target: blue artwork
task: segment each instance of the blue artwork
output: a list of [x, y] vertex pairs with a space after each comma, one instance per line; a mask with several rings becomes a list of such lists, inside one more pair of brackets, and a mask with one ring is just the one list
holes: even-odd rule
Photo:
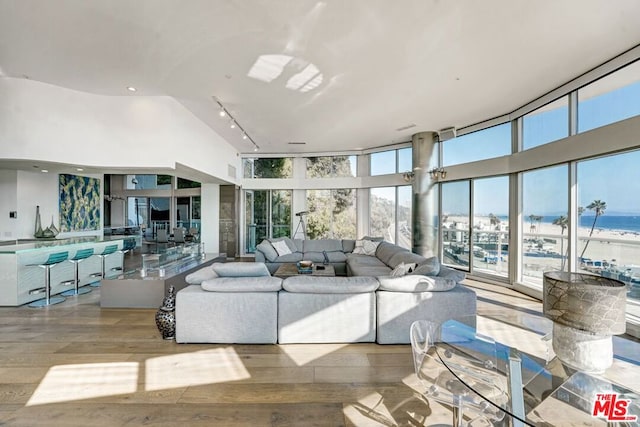
[[100, 226], [100, 212], [101, 208], [100, 187], [100, 180], [96, 178], [91, 178], [73, 175], [63, 174], [59, 174], [59, 198], [60, 232], [98, 230]]

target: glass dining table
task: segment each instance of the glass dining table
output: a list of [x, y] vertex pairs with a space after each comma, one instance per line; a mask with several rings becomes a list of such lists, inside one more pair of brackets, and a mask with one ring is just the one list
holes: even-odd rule
[[[494, 408], [506, 414], [502, 422], [512, 426], [566, 425], [606, 425], [613, 420], [620, 426], [637, 426], [640, 415], [640, 398], [638, 393], [614, 383], [601, 376], [578, 371], [552, 356], [552, 351], [541, 357], [529, 354], [513, 346], [506, 345], [478, 332], [470, 325], [476, 322], [464, 322], [459, 320], [448, 321], [438, 325], [434, 344], [438, 359], [458, 382], [457, 393], [468, 393], [478, 396]], [[614, 414], [615, 400], [624, 402], [625, 414]], [[551, 331], [551, 321], [537, 316], [535, 320]], [[549, 340], [551, 336], [542, 334], [539, 339]], [[465, 391], [459, 390], [462, 385]]]

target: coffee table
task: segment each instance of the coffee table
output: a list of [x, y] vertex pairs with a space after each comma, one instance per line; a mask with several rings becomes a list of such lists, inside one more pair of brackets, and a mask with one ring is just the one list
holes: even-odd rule
[[[558, 408], [559, 401], [564, 405], [562, 411], [574, 420], [581, 418], [592, 423], [601, 421], [604, 426], [604, 420], [592, 417], [591, 413], [597, 393], [614, 393], [629, 400], [629, 415], [638, 416], [640, 398], [638, 394], [606, 379], [578, 371], [555, 357], [550, 360], [544, 360], [480, 335], [466, 324], [455, 321], [447, 321], [439, 326], [439, 334], [436, 344], [436, 352], [441, 362], [451, 373], [457, 379], [471, 391], [505, 413], [513, 426], [546, 424], [558, 417], [559, 413], [552, 410]], [[472, 382], [466, 380], [470, 372], [479, 371], [478, 367], [491, 367], [494, 372], [502, 376], [509, 399], [498, 400], [476, 388]]]
[[335, 270], [333, 265], [314, 264], [310, 273], [300, 273], [296, 264], [294, 263], [287, 263], [280, 265], [274, 274], [274, 276], [282, 278], [290, 277], [300, 275], [323, 276], [335, 276]]

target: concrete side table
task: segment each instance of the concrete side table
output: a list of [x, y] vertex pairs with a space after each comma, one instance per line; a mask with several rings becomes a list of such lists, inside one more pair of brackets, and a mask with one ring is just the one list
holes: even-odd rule
[[561, 361], [583, 372], [601, 372], [611, 366], [613, 358], [612, 335], [625, 333], [626, 285], [620, 281], [595, 275], [557, 271], [544, 273], [543, 288], [543, 311], [545, 316], [554, 322], [552, 343], [554, 352]]

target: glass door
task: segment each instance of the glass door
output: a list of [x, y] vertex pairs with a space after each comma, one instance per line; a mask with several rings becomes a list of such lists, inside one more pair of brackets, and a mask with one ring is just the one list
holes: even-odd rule
[[442, 214], [441, 223], [443, 252], [442, 257], [443, 263], [469, 271], [470, 260], [473, 253], [470, 244], [470, 181], [453, 182], [443, 183], [441, 187], [442, 191]]
[[245, 205], [246, 247], [247, 253], [254, 253], [256, 245], [263, 240], [268, 238], [287, 237], [291, 236], [291, 202], [292, 190], [247, 190], [245, 193]]

